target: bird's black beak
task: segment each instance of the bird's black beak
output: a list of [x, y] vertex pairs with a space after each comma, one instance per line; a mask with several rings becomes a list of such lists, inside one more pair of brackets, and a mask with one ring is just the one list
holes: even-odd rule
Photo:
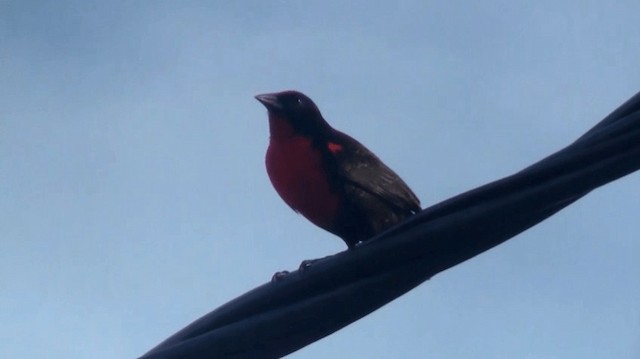
[[280, 103], [277, 95], [272, 93], [269, 93], [265, 94], [261, 94], [254, 97], [260, 102], [269, 110], [282, 110], [283, 108], [282, 104]]

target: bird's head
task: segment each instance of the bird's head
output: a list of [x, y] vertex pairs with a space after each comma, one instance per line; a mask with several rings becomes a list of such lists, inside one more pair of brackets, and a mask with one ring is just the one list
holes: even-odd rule
[[315, 103], [307, 96], [297, 91], [289, 91], [256, 95], [255, 98], [267, 108], [270, 122], [270, 128], [272, 136], [284, 131], [302, 135], [315, 136], [320, 135], [331, 128], [324, 119]]

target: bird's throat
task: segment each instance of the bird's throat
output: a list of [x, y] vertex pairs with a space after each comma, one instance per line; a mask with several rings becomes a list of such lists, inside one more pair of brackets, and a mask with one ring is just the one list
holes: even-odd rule
[[270, 135], [272, 139], [279, 140], [283, 140], [295, 136], [295, 131], [293, 127], [289, 121], [283, 117], [277, 114], [269, 113], [269, 123]]

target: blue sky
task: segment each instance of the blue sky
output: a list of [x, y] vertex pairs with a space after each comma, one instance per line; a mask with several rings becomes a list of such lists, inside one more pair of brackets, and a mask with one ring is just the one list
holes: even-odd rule
[[[640, 3], [633, 1], [450, 2], [404, 1], [384, 5], [368, 2], [304, 1], [184, 2], [0, 1], [0, 335], [0, 358], [134, 358], [208, 311], [268, 280], [275, 271], [296, 268], [300, 261], [345, 250], [343, 241], [317, 228], [289, 209], [272, 189], [263, 166], [268, 137], [266, 110], [253, 98], [254, 94], [296, 88], [313, 98], [330, 124], [358, 138], [400, 174], [427, 206], [520, 169], [565, 146], [640, 89]], [[443, 273], [366, 318], [290, 356], [294, 358], [358, 357], [365, 358], [638, 358], [640, 354], [640, 222], [640, 174], [636, 173], [598, 190], [538, 226], [499, 247]]]

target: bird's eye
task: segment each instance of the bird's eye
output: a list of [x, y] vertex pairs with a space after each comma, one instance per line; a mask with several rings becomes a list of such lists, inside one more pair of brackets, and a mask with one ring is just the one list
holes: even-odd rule
[[296, 101], [298, 105], [302, 105], [303, 102], [301, 98], [296, 98]]

